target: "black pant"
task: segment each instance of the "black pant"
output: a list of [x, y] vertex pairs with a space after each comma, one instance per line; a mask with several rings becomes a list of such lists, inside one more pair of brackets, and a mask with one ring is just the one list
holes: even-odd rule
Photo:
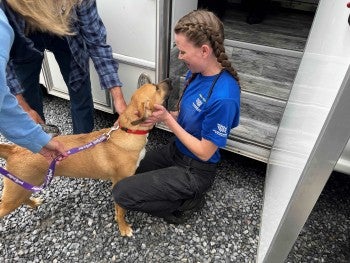
[[145, 157], [141, 162], [134, 176], [129, 177], [122, 180], [115, 185], [112, 191], [115, 202], [125, 209], [130, 210], [146, 212], [156, 216], [161, 216], [169, 214], [177, 210], [185, 200], [201, 197], [213, 184], [216, 172], [216, 164], [210, 164], [198, 161], [182, 155], [177, 149], [173, 141], [160, 149], [154, 150], [146, 153]]
[[[46, 49], [52, 52], [54, 55], [68, 89], [70, 100], [70, 104], [73, 128], [73, 133], [77, 134], [82, 133], [87, 133], [92, 131], [94, 127], [94, 107], [91, 89], [90, 77], [88, 73], [85, 78], [81, 80], [81, 87], [77, 90], [73, 90], [70, 85], [71, 61], [75, 58], [73, 58], [66, 39], [51, 35], [47, 33], [36, 32], [29, 35], [35, 46], [35, 48], [42, 52]], [[39, 83], [40, 72], [42, 67], [43, 57], [38, 57], [27, 61], [14, 61], [14, 66], [16, 74], [24, 90], [23, 96], [32, 109], [34, 109], [44, 121], [45, 119], [43, 108], [43, 95]]]

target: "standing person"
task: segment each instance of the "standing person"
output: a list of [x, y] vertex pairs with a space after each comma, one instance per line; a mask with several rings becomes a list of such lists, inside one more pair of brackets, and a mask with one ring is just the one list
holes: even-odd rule
[[162, 105], [155, 105], [155, 111], [145, 124], [149, 123], [162, 122], [175, 134], [175, 139], [163, 148], [147, 152], [140, 164], [135, 175], [122, 180], [115, 185], [112, 190], [115, 202], [124, 209], [142, 211], [164, 218], [169, 223], [180, 223], [184, 222], [183, 212], [201, 208], [204, 203], [204, 194], [212, 185], [214, 181], [217, 165], [220, 159], [219, 147], [224, 147], [231, 129], [239, 124], [240, 104], [240, 90], [237, 73], [232, 67], [225, 52], [224, 43], [224, 31], [222, 22], [212, 12], [200, 10], [190, 13], [179, 20], [174, 28], [176, 45], [179, 50], [178, 58], [187, 64], [189, 71], [187, 75], [188, 84], [179, 103], [179, 111], [170, 113]]
[[[40, 125], [36, 124], [22, 108], [18, 104], [17, 100], [10, 92], [6, 82], [6, 68], [12, 43], [14, 38], [14, 33], [3, 11], [2, 3], [0, 1], [0, 132], [9, 140], [24, 147], [25, 147], [33, 152], [38, 152], [46, 158], [50, 162], [59, 155], [63, 157], [67, 156], [63, 145], [59, 142], [53, 139], [41, 129]], [[40, 14], [40, 10], [33, 10], [39, 14]], [[28, 14], [28, 18], [30, 18], [30, 14]]]
[[[94, 110], [89, 71], [89, 58], [91, 58], [98, 73], [102, 89], [108, 89], [113, 97], [115, 109], [120, 114], [125, 110], [126, 105], [121, 88], [122, 84], [118, 76], [118, 63], [113, 59], [111, 47], [106, 44], [106, 30], [98, 12], [95, 0], [72, 0], [60, 1], [51, 4], [56, 12], [52, 17], [57, 17], [59, 13], [70, 19], [70, 33], [64, 34], [55, 34], [34, 26], [18, 13], [33, 6], [41, 6], [45, 0], [30, 1], [26, 0], [3, 0], [9, 21], [16, 33], [15, 44], [16, 49], [11, 51], [10, 62], [8, 68], [8, 83], [12, 93], [16, 96], [21, 105], [37, 123], [44, 123], [45, 119], [43, 111], [43, 97], [39, 82], [40, 73], [45, 50], [51, 51], [54, 55], [69, 91], [73, 129], [73, 133], [84, 133], [91, 132], [94, 127]], [[43, 12], [50, 14], [49, 9]]]

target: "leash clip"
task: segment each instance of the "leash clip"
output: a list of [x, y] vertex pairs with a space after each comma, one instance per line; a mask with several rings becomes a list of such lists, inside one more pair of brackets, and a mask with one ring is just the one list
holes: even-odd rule
[[106, 140], [110, 140], [109, 139], [111, 135], [110, 134], [114, 131], [119, 129], [119, 127], [120, 129], [119, 124], [116, 126], [112, 126], [110, 130], [106, 133], [104, 135], [106, 138]]

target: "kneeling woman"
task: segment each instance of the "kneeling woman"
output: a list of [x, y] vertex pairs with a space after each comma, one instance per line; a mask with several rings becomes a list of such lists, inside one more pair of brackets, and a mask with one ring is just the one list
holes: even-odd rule
[[232, 67], [225, 52], [224, 43], [224, 31], [222, 22], [210, 11], [198, 10], [190, 13], [180, 19], [175, 26], [175, 40], [179, 53], [178, 58], [187, 64], [189, 70], [187, 76], [188, 81], [182, 97], [179, 102], [179, 111], [170, 113], [162, 105], [156, 105], [156, 110], [145, 123], [164, 122], [175, 135], [175, 139], [163, 148], [148, 152], [138, 168], [135, 175], [122, 180], [113, 187], [113, 195], [116, 203], [127, 210], [143, 211], [162, 218], [171, 223], [183, 223], [183, 212], [200, 209], [204, 203], [204, 194], [212, 186], [215, 177], [217, 164], [220, 159], [219, 147], [224, 147], [231, 129], [237, 126], [239, 122], [240, 104], [240, 90], [237, 73]]

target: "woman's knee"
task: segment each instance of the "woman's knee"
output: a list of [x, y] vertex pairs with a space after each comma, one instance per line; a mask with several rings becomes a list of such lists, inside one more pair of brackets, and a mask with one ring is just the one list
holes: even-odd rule
[[136, 191], [133, 191], [131, 186], [130, 186], [128, 178], [126, 178], [122, 180], [115, 184], [112, 190], [112, 194], [115, 202], [116, 203], [126, 209], [133, 210], [134, 210], [137, 205], [137, 193], [134, 192]]
[[124, 198], [125, 200], [125, 195], [128, 193], [125, 191], [125, 187], [123, 181], [123, 180], [117, 183], [116, 183], [112, 189], [112, 194], [115, 202], [119, 204], [120, 204], [120, 200], [121, 202]]

